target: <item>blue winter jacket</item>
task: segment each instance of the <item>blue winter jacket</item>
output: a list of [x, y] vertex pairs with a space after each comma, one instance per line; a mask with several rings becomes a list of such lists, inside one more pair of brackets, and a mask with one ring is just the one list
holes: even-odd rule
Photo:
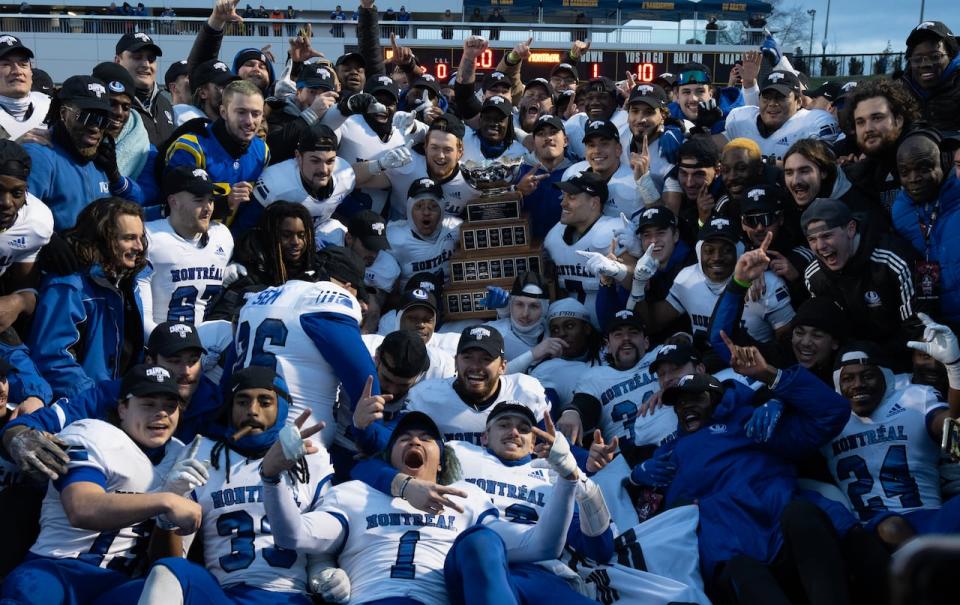
[[[44, 278], [28, 344], [32, 357], [41, 373], [52, 389], [55, 397], [72, 397], [94, 386], [97, 381], [120, 378], [124, 369], [121, 365], [125, 334], [124, 295], [107, 277], [99, 265], [94, 265], [88, 271], [62, 276], [51, 275]], [[138, 292], [134, 288], [126, 294], [138, 314], [129, 320], [136, 324], [142, 323], [143, 310]], [[142, 325], [137, 325], [133, 335], [126, 335], [142, 340]], [[134, 347], [138, 359], [142, 347]]]
[[849, 419], [850, 409], [847, 401], [804, 368], [795, 365], [785, 370], [772, 395], [785, 404], [784, 412], [771, 439], [765, 443], [758, 443], [745, 435], [744, 426], [754, 412], [751, 401], [756, 393], [747, 386], [734, 381], [725, 382], [726, 391], [714, 411], [711, 425], [691, 433], [679, 432], [676, 439], [659, 447], [654, 455], [667, 454], [679, 469], [666, 493], [666, 504], [671, 507], [698, 501], [700, 512], [699, 547], [704, 580], [714, 580], [719, 564], [742, 554], [764, 563], [773, 562], [783, 543], [780, 521], [781, 513], [797, 492], [794, 462], [808, 456], [839, 433]]
[[[952, 324], [960, 323], [960, 183], [952, 170], [949, 177], [943, 184], [940, 191], [938, 216], [930, 234], [929, 260], [939, 262], [941, 271], [940, 304], [943, 319]], [[928, 252], [920, 227], [920, 216], [926, 225], [930, 226], [930, 219], [934, 209], [933, 204], [927, 207], [917, 206], [905, 191], [901, 190], [897, 195], [892, 208], [892, 220], [895, 231], [912, 245], [923, 256]]]
[[31, 358], [29, 349], [23, 343], [15, 344], [0, 341], [0, 357], [11, 365], [14, 369], [7, 377], [9, 388], [8, 400], [12, 402], [20, 402], [29, 397], [35, 397], [40, 399], [46, 404], [52, 400], [52, 392], [49, 384], [45, 381]]

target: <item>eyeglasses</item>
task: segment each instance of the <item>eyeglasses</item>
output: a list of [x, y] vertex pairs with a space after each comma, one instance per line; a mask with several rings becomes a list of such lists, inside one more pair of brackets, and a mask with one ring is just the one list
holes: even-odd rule
[[916, 55], [909, 58], [909, 61], [912, 66], [921, 66], [928, 62], [935, 65], [940, 63], [946, 55], [940, 52], [935, 52], [928, 55]]
[[85, 126], [95, 127], [99, 129], [105, 129], [110, 120], [110, 116], [104, 113], [86, 110], [81, 110], [74, 113], [74, 117], [78, 124], [78, 125]]
[[570, 77], [563, 77], [555, 76], [551, 78], [551, 84], [556, 88], [560, 84], [567, 86], [573, 85], [577, 83], [577, 79]]
[[763, 213], [759, 214], [747, 215], [742, 216], [742, 220], [747, 226], [752, 228], [769, 227], [775, 223], [778, 215], [775, 213]]

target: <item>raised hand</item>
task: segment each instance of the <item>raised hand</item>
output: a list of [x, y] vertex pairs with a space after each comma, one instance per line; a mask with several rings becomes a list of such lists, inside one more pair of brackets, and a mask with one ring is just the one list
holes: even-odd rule
[[917, 313], [918, 317], [925, 326], [922, 341], [908, 341], [907, 346], [913, 349], [923, 352], [948, 367], [960, 363], [960, 345], [954, 332], [947, 326], [936, 322], [928, 315], [924, 313]]
[[488, 41], [480, 36], [475, 36], [471, 35], [464, 40], [463, 51], [464, 58], [474, 61], [488, 48]]
[[223, 29], [227, 23], [243, 23], [243, 18], [235, 11], [240, 0], [216, 0], [211, 14], [208, 20], [208, 25], [212, 28], [219, 31]]
[[516, 190], [525, 196], [531, 195], [539, 186], [542, 181], [550, 176], [550, 173], [545, 171], [541, 173], [540, 170], [545, 170], [542, 164], [540, 162], [525, 174], [516, 185]]
[[[549, 413], [544, 413], [544, 423], [546, 430], [533, 426], [531, 430], [536, 436], [550, 446], [546, 459], [546, 465], [564, 479], [573, 480], [577, 479], [579, 475], [576, 460], [571, 451], [569, 443], [562, 433], [557, 433]], [[538, 464], [535, 460], [531, 465], [542, 467], [542, 463]]]
[[716, 201], [709, 189], [709, 183], [705, 182], [698, 193], [696, 203], [699, 221], [702, 223], [708, 222], [713, 212], [716, 205]]
[[563, 412], [558, 419], [556, 427], [570, 442], [579, 445], [581, 441], [583, 429], [581, 417], [579, 413], [574, 410], [570, 409]]
[[656, 244], [650, 244], [642, 256], [638, 260], [634, 270], [633, 278], [635, 283], [640, 282], [646, 284], [656, 274], [659, 269], [659, 261], [652, 255]]
[[272, 477], [279, 475], [283, 471], [293, 468], [303, 456], [318, 453], [321, 449], [308, 438], [319, 432], [326, 426], [323, 421], [305, 429], [302, 428], [312, 412], [308, 409], [303, 412], [295, 421], [293, 426], [287, 425], [281, 429], [279, 437], [264, 457], [261, 467], [261, 475]]
[[183, 451], [165, 477], [159, 491], [170, 492], [178, 495], [185, 496], [198, 487], [205, 485], [209, 478], [209, 472], [205, 464], [196, 458], [202, 438], [198, 434]]
[[756, 346], [744, 346], [736, 345], [725, 332], [721, 330], [720, 336], [731, 353], [730, 366], [737, 373], [769, 384], [777, 374], [777, 370], [768, 364]]
[[773, 239], [773, 233], [768, 231], [765, 237], [759, 248], [744, 253], [737, 261], [734, 271], [734, 278], [739, 281], [750, 282], [761, 279], [771, 261], [767, 251]]
[[601, 430], [595, 429], [594, 438], [590, 448], [586, 465], [586, 469], [588, 473], [594, 473], [599, 471], [612, 461], [616, 457], [619, 447], [619, 438], [615, 436], [608, 445], [604, 442]]
[[577, 254], [585, 259], [585, 265], [588, 271], [596, 275], [608, 277], [620, 282], [626, 278], [628, 269], [623, 263], [609, 258], [604, 254], [596, 252], [578, 250]]
[[534, 39], [531, 35], [526, 42], [518, 42], [511, 51], [518, 55], [521, 61], [525, 61], [528, 60], [531, 53], [531, 46], [534, 40]]
[[268, 60], [271, 63], [276, 63], [276, 58], [272, 51], [272, 44], [268, 44], [263, 47], [262, 46], [260, 50]]
[[742, 65], [740, 70], [742, 78], [742, 84], [744, 88], [751, 88], [756, 83], [760, 72], [762, 60], [762, 55], [759, 50], [751, 50], [744, 53], [742, 57]]
[[397, 65], [409, 65], [414, 59], [413, 51], [408, 47], [400, 45], [397, 41], [395, 33], [391, 33], [390, 38], [393, 57], [393, 62]]
[[638, 259], [643, 253], [642, 243], [637, 233], [637, 227], [622, 211], [620, 214], [621, 221], [621, 225], [613, 229], [613, 235], [616, 242], [617, 250], [621, 254], [625, 252]]
[[571, 57], [578, 60], [582, 57], [584, 53], [588, 51], [591, 45], [591, 41], [588, 39], [582, 41], [578, 40], [573, 40], [569, 53]]
[[367, 380], [360, 399], [356, 405], [353, 416], [353, 425], [362, 430], [374, 422], [383, 418], [384, 414], [385, 405], [394, 399], [392, 394], [372, 395], [373, 376], [369, 376]]
[[484, 302], [484, 308], [488, 310], [498, 309], [506, 307], [509, 303], [509, 293], [504, 289], [497, 286], [487, 286], [486, 289], [487, 293]]
[[650, 164], [650, 157], [648, 145], [648, 136], [644, 132], [642, 143], [641, 153], [630, 152], [630, 163], [633, 170], [634, 179], [639, 180], [648, 172]]

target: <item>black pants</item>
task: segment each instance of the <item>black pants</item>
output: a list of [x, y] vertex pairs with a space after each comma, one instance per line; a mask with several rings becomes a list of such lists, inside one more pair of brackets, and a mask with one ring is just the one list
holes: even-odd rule
[[42, 501], [44, 496], [43, 484], [15, 484], [0, 490], [0, 516], [4, 521], [4, 544], [0, 551], [0, 578], [4, 577], [23, 561], [29, 549], [35, 542], [39, 532], [39, 521]]

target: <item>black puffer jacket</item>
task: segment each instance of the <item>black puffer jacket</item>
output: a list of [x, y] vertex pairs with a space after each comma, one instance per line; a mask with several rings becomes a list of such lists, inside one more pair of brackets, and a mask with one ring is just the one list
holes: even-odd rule
[[901, 81], [906, 89], [916, 98], [921, 110], [922, 119], [942, 132], [955, 132], [960, 131], [960, 73], [960, 54], [949, 63], [936, 87], [930, 90], [922, 89], [910, 76], [909, 70], [902, 76]]

